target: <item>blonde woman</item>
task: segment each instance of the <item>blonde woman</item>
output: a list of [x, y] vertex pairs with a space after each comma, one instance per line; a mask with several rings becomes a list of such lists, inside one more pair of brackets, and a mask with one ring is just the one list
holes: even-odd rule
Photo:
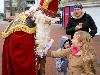
[[[91, 45], [91, 38], [90, 34], [86, 33], [88, 32], [83, 31], [79, 31], [75, 33], [72, 40], [72, 46], [73, 48], [63, 50], [58, 52], [56, 51], [52, 51], [48, 52], [48, 56], [55, 57], [63, 57], [67, 56], [69, 61], [68, 66], [68, 75], [96, 75], [95, 69], [95, 65], [96, 59], [95, 52]], [[78, 51], [75, 51], [76, 50]]]

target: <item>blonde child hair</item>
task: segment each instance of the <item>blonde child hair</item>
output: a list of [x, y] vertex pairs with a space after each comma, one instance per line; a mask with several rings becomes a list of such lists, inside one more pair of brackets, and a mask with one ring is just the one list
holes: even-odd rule
[[94, 55], [95, 53], [95, 51], [91, 44], [92, 39], [89, 33], [84, 31], [79, 31], [75, 33], [76, 36], [77, 34], [79, 42], [81, 42], [82, 46], [81, 45], [81, 50], [83, 53], [83, 55], [91, 55], [89, 54]]
[[[78, 36], [79, 43], [80, 41], [82, 45], [80, 51], [82, 52], [81, 57], [83, 58], [83, 62], [85, 62], [89, 61], [91, 65], [89, 66], [95, 66], [96, 56], [96, 54], [94, 48], [93, 48], [91, 43], [92, 39], [89, 33], [84, 31], [78, 31], [74, 34]], [[95, 71], [95, 69], [93, 68], [94, 73]]]
[[69, 48], [65, 49], [66, 50], [58, 51], [60, 52], [54, 51], [48, 52], [48, 56], [55, 57], [66, 57], [67, 55], [69, 63], [68, 64], [68, 75], [96, 75], [96, 68], [95, 70], [96, 66], [95, 68], [96, 62], [96, 57], [94, 48], [92, 47], [91, 40], [92, 40], [90, 34], [84, 31], [79, 31], [75, 32], [75, 33], [72, 40], [72, 47], [76, 47], [78, 52], [74, 55], [72, 55], [73, 51], [70, 51], [73, 49]]

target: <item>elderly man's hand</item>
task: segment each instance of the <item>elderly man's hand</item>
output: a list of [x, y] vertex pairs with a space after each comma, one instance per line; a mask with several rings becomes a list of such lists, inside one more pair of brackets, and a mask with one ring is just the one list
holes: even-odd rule
[[75, 29], [78, 30], [82, 28], [82, 24], [84, 23], [78, 23], [80, 24], [76, 26]]

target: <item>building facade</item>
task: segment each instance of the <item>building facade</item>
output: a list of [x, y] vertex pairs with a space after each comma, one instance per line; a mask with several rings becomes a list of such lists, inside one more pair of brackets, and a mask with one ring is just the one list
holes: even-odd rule
[[[35, 4], [39, 4], [40, 0], [3, 0], [4, 1], [4, 10], [3, 8], [5, 15], [6, 13], [6, 17], [7, 15], [10, 16], [14, 16], [16, 14], [14, 13], [19, 13], [23, 11], [25, 11], [26, 6], [27, 7], [30, 7]], [[66, 3], [74, 1], [100, 1], [98, 0], [61, 0], [62, 3]], [[0, 1], [3, 1], [1, 0]]]
[[31, 7], [34, 3], [35, 5], [35, 0], [4, 0], [4, 12], [6, 15], [7, 16], [15, 16], [16, 14], [17, 13], [21, 13], [19, 12], [25, 11], [26, 6], [27, 7]]

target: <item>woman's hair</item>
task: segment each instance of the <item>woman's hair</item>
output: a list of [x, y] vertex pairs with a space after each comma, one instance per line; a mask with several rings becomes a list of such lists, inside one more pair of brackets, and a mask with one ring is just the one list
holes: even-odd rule
[[[81, 44], [82, 44], [81, 49], [83, 58], [85, 56], [86, 57], [87, 56], [94, 61], [95, 59], [95, 51], [93, 47], [92, 46], [91, 41], [91, 37], [89, 33], [84, 31], [78, 31], [74, 34], [79, 37], [78, 38], [78, 39]], [[86, 58], [86, 60], [87, 60], [87, 59]]]

